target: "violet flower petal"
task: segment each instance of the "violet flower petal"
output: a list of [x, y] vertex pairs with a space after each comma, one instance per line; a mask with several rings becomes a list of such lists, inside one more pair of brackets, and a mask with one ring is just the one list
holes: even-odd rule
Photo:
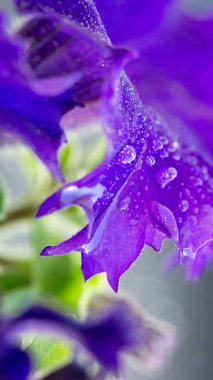
[[[171, 7], [171, 9], [160, 26], [151, 34], [147, 36], [139, 35], [131, 45], [138, 49], [140, 53], [139, 58], [129, 66], [128, 73], [136, 85], [140, 93], [142, 100], [147, 104], [152, 106], [162, 114], [184, 139], [191, 140], [190, 144], [193, 144], [198, 151], [212, 163], [213, 137], [213, 115], [212, 111], [213, 103], [213, 92], [211, 84], [213, 80], [212, 66], [213, 64], [213, 54], [212, 50], [213, 40], [213, 17], [212, 12], [207, 18], [201, 19], [195, 19], [177, 9]], [[182, 123], [175, 122], [174, 118], [180, 120]]]
[[104, 87], [104, 83], [109, 81], [111, 76], [115, 75], [121, 68], [133, 55], [125, 49], [111, 47], [103, 41], [95, 34], [90, 32], [67, 18], [65, 19], [59, 16], [50, 15], [41, 15], [32, 19], [20, 30], [19, 34], [28, 44], [26, 59], [36, 78], [39, 84], [43, 83], [42, 90], [47, 80], [53, 79], [53, 84], [59, 77], [65, 89], [65, 81], [62, 81], [63, 77], [68, 78], [67, 83], [67, 87], [72, 89], [72, 97], [76, 100], [82, 103], [97, 100], [102, 94]]
[[19, 349], [11, 346], [5, 343], [1, 340], [0, 355], [0, 379], [3, 380], [17, 380], [17, 373], [18, 375], [18, 379], [21, 380], [27, 380], [30, 372], [31, 370], [31, 364], [28, 355]]
[[[145, 111], [135, 90], [124, 73], [121, 73], [120, 80], [115, 83], [115, 91], [104, 99], [108, 128], [106, 132], [111, 138], [114, 144], [114, 155], [110, 163], [104, 168], [97, 181], [106, 189], [93, 206], [93, 217], [90, 218], [88, 240], [82, 247], [83, 270], [86, 280], [97, 273], [106, 272], [111, 286], [117, 291], [119, 278], [137, 258], [146, 243], [159, 251], [165, 238], [172, 238], [180, 250], [182, 256], [186, 256], [195, 261], [201, 248], [205, 247], [212, 238], [212, 191], [211, 168], [195, 150], [186, 144], [157, 117]], [[48, 248], [44, 254], [54, 254], [54, 248]], [[72, 191], [69, 197], [73, 205]], [[61, 208], [57, 204], [56, 209]]]
[[[62, 175], [57, 162], [57, 151], [60, 145], [65, 139], [62, 131], [59, 127], [59, 121], [63, 113], [67, 110], [65, 100], [67, 96], [53, 99], [36, 95], [31, 89], [22, 69], [22, 65], [23, 51], [21, 46], [16, 39], [14, 41], [9, 38], [4, 30], [4, 25], [0, 25], [1, 30], [0, 49], [1, 53], [0, 58], [0, 81], [1, 85], [0, 106], [0, 134], [2, 139], [8, 135], [17, 136], [31, 146], [34, 151], [50, 169], [57, 178], [62, 179]], [[70, 101], [68, 109], [73, 108], [74, 102]]]
[[141, 316], [136, 313], [124, 302], [108, 308], [104, 313], [100, 313], [90, 318], [87, 322], [81, 323], [70, 317], [58, 313], [43, 306], [34, 306], [27, 310], [17, 317], [8, 320], [1, 334], [1, 339], [12, 338], [14, 334], [30, 330], [49, 332], [63, 336], [67, 339], [75, 340], [83, 346], [105, 367], [108, 372], [118, 372], [120, 361], [120, 355], [124, 352], [129, 353], [134, 352], [137, 348], [141, 347], [145, 348], [147, 344], [155, 339], [155, 332], [144, 325], [141, 320]]
[[71, 364], [59, 369], [43, 378], [42, 380], [105, 380], [105, 376], [102, 372], [100, 376], [99, 374], [93, 376], [89, 375], [85, 369], [76, 363]]
[[[107, 0], [109, 1], [101, 0], [95, 0], [94, 3], [95, 3], [105, 25], [110, 38], [114, 44], [120, 44], [127, 43], [131, 44], [134, 40], [151, 32], [157, 28], [164, 18], [167, 9], [174, 0], [151, 0], [147, 1], [141, 0], [129, 0], [121, 1]], [[128, 21], [128, 28], [127, 26]]]
[[[5, 53], [1, 55], [0, 69], [0, 78], [2, 90], [0, 100], [1, 136], [15, 135], [31, 146], [34, 151], [50, 169], [57, 178], [63, 180], [62, 175], [58, 166], [57, 153], [61, 143], [65, 141], [65, 137], [59, 125], [62, 115], [80, 103], [74, 99], [78, 97], [80, 101], [91, 101], [96, 99], [101, 95], [104, 85], [104, 81], [109, 80], [111, 75], [115, 75], [131, 54], [124, 49], [114, 49], [90, 32], [69, 21], [63, 19], [59, 16], [40, 15], [33, 18], [23, 27], [18, 36], [11, 41], [2, 28], [2, 36], [0, 49]], [[28, 50], [24, 49], [19, 43], [28, 42]], [[60, 69], [63, 64], [64, 71]]]

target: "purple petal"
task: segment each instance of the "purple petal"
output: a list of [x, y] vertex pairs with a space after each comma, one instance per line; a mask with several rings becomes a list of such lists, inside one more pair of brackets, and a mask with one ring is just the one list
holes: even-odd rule
[[[202, 155], [206, 156], [209, 161], [212, 162], [213, 120], [213, 115], [212, 111], [213, 103], [213, 90], [211, 84], [213, 80], [212, 66], [213, 64], [213, 53], [212, 49], [213, 39], [213, 19], [212, 15], [209, 19], [193, 19], [177, 10], [173, 10], [164, 23], [151, 35], [144, 38], [140, 35], [134, 43], [140, 51], [140, 58], [133, 63], [129, 68], [129, 75], [134, 80], [144, 102], [154, 107], [162, 114], [164, 114], [168, 121], [177, 126], [173, 126], [183, 138], [191, 139], [191, 142]], [[184, 124], [172, 122], [175, 117]], [[189, 129], [188, 135], [185, 133]]]
[[[61, 144], [65, 139], [59, 124], [62, 116], [80, 102], [73, 100], [77, 98], [82, 102], [96, 100], [104, 92], [105, 81], [109, 81], [119, 71], [121, 66], [128, 60], [131, 54], [124, 49], [115, 49], [111, 47], [95, 35], [78, 25], [54, 15], [52, 17], [44, 15], [32, 18], [21, 30], [18, 37], [14, 38], [14, 42], [7, 36], [2, 27], [2, 36], [0, 42], [1, 57], [0, 62], [0, 79], [2, 91], [0, 98], [0, 108], [1, 134], [2, 138], [8, 135], [16, 136], [31, 146], [34, 151], [49, 168], [58, 179], [62, 180], [62, 175], [58, 166], [57, 153]], [[26, 50], [19, 44], [24, 42], [28, 45]], [[60, 70], [63, 65], [64, 70]]]
[[51, 246], [47, 247], [41, 252], [41, 256], [58, 256], [68, 254], [72, 252], [73, 251], [77, 251], [81, 250], [81, 247], [86, 244], [88, 237], [88, 226], [84, 228], [75, 235], [69, 239], [55, 246]]
[[90, 218], [92, 208], [97, 199], [102, 195], [105, 189], [98, 181], [103, 168], [105, 166], [105, 162], [96, 169], [85, 177], [72, 183], [64, 185], [63, 187], [45, 201], [40, 207], [35, 217], [41, 217], [71, 206], [72, 205], [77, 205], [82, 207]]
[[95, 3], [100, 14], [103, 20], [104, 25], [106, 25], [107, 31], [113, 43], [118, 44], [128, 43], [131, 44], [134, 40], [151, 32], [157, 28], [165, 16], [165, 11], [173, 0], [151, 0], [147, 1], [137, 0], [116, 1], [112, 0], [104, 1], [106, 0], [95, 0]]
[[[62, 131], [59, 127], [59, 121], [62, 115], [67, 109], [64, 103], [65, 96], [61, 98], [50, 99], [46, 97], [40, 97], [31, 90], [21, 68], [22, 64], [23, 51], [20, 45], [18, 45], [8, 37], [4, 31], [3, 26], [1, 26], [1, 30], [0, 49], [1, 53], [0, 60], [0, 81], [1, 85], [0, 106], [0, 134], [2, 139], [6, 135], [17, 136], [31, 146], [34, 151], [50, 169], [57, 178], [62, 179], [61, 172], [58, 165], [57, 155], [57, 151], [60, 145], [65, 139]], [[72, 108], [74, 103], [70, 101], [68, 109]]]
[[8, 345], [1, 341], [0, 354], [0, 379], [5, 380], [17, 380], [17, 373], [18, 375], [18, 379], [21, 380], [27, 380], [29, 377], [30, 372], [31, 368], [31, 364], [28, 355], [19, 349]]
[[[32, 19], [19, 33], [24, 40], [28, 42], [28, 47], [26, 59], [40, 85], [42, 84], [42, 91], [46, 82], [54, 81], [51, 87], [55, 84], [59, 84], [62, 89], [67, 87], [72, 89], [72, 97], [83, 103], [85, 102], [97, 100], [102, 94], [105, 82], [108, 82], [110, 77], [120, 71], [121, 66], [127, 62], [132, 56], [126, 49], [117, 49], [113, 48], [100, 39], [97, 35], [86, 30], [70, 20], [59, 17], [41, 15]], [[55, 82], [60, 79], [59, 83]], [[66, 78], [67, 84], [65, 82]]]
[[112, 371], [117, 372], [119, 367], [121, 354], [134, 352], [138, 348], [148, 346], [158, 334], [147, 326], [138, 314], [131, 309], [126, 302], [120, 302], [109, 307], [102, 312], [97, 313], [91, 317], [87, 322], [81, 323], [70, 317], [65, 316], [42, 306], [36, 306], [32, 307], [19, 316], [8, 321], [6, 327], [2, 333], [3, 337], [7, 336], [11, 336], [15, 333], [20, 333], [23, 331], [37, 331], [50, 332], [64, 336], [67, 339], [75, 340], [91, 352], [98, 361], [105, 367], [108, 372]]
[[106, 376], [102, 373], [94, 376], [87, 373], [86, 369], [82, 367], [76, 363], [71, 364], [59, 369], [43, 378], [42, 380], [104, 380]]
[[93, 1], [84, 0], [76, 2], [76, 0], [63, 0], [63, 2], [58, 2], [54, 0], [14, 0], [20, 12], [29, 12], [36, 11], [48, 14], [53, 13], [59, 14], [75, 21], [80, 25], [83, 26], [92, 31], [94, 31], [101, 36], [106, 36], [105, 30], [95, 6]]
[[[100, 183], [104, 190], [97, 200], [90, 213], [89, 232], [87, 242], [83, 244], [82, 249], [83, 270], [86, 280], [97, 273], [106, 272], [111, 286], [117, 292], [119, 278], [137, 258], [146, 243], [159, 252], [163, 242], [167, 238], [171, 238], [177, 245], [182, 256], [191, 256], [195, 262], [200, 253], [212, 239], [212, 208], [213, 204], [212, 195], [212, 167], [197, 153], [193, 144], [187, 143], [174, 130], [180, 130], [178, 120], [169, 118], [173, 128], [169, 128], [165, 121], [144, 108], [135, 89], [122, 71], [119, 81], [114, 82], [114, 91], [108, 91], [102, 101], [105, 109], [106, 134], [111, 144], [111, 162], [102, 167], [101, 173], [97, 172], [95, 183]], [[73, 197], [78, 201], [81, 197], [81, 189], [71, 189], [66, 205], [73, 205]], [[60, 204], [56, 202], [56, 209], [63, 208]]]

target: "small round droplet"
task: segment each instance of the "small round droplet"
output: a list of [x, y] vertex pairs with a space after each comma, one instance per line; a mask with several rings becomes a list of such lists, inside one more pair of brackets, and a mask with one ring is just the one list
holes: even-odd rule
[[174, 158], [172, 159], [176, 159], [174, 160], [179, 161], [181, 159], [181, 155], [178, 153], [174, 153], [172, 157]]
[[199, 209], [196, 207], [196, 209], [195, 207], [193, 211], [194, 213], [196, 216], [199, 212]]
[[155, 158], [154, 157], [150, 155], [151, 156], [147, 156], [146, 159], [146, 161], [147, 165], [152, 166], [154, 166], [156, 162]]
[[157, 150], [161, 150], [163, 147], [163, 143], [159, 140], [154, 140], [153, 143], [153, 149], [157, 151]]
[[180, 146], [178, 141], [175, 141], [171, 142], [168, 146], [168, 151], [171, 152], [175, 152], [179, 147]]
[[167, 149], [166, 151], [165, 149], [161, 151], [160, 156], [160, 157], [164, 159], [165, 157], [166, 159], [169, 155], [169, 152], [168, 154]]
[[186, 212], [188, 210], [189, 206], [189, 204], [187, 200], [182, 200], [179, 205], [179, 207], [181, 211], [182, 212]]
[[159, 183], [162, 188], [166, 188], [164, 187], [166, 186], [176, 178], [178, 174], [177, 170], [173, 167], [170, 167], [162, 169], [156, 174], [156, 179], [158, 183]]
[[160, 136], [159, 138], [161, 142], [165, 145], [168, 144], [169, 141], [167, 137], [165, 136]]
[[195, 186], [202, 186], [203, 184], [203, 180], [200, 178], [196, 178], [194, 182]]
[[120, 154], [122, 164], [127, 165], [127, 164], [131, 164], [136, 158], [136, 154], [135, 150], [132, 146], [128, 145], [126, 145], [123, 149]]

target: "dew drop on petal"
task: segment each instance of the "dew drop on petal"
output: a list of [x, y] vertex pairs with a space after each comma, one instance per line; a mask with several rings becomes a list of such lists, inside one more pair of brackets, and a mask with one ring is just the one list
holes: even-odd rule
[[156, 175], [156, 179], [157, 181], [160, 185], [163, 188], [171, 182], [176, 178], [178, 174], [177, 170], [173, 167], [167, 167], [169, 168], [165, 168], [158, 171]]
[[178, 141], [175, 141], [171, 142], [168, 146], [168, 151], [171, 152], [175, 152], [179, 147], [179, 142]]
[[181, 155], [178, 153], [174, 153], [172, 157], [174, 158], [172, 159], [176, 159], [174, 160], [179, 161], [181, 159]]
[[189, 248], [185, 248], [183, 251], [183, 256], [189, 258], [193, 260], [196, 258], [196, 254], [192, 248], [191, 247]]
[[182, 212], [186, 212], [188, 210], [189, 206], [189, 204], [187, 200], [182, 200], [179, 205], [179, 207], [181, 211]]
[[132, 219], [131, 221], [130, 219], [130, 225], [134, 226], [138, 224], [137, 220]]
[[167, 150], [164, 149], [164, 151], [163, 149], [160, 155], [161, 159], [162, 157], [163, 159], [168, 157], [169, 156], [169, 152], [168, 154]]
[[156, 150], [161, 150], [163, 147], [163, 143], [159, 140], [154, 140], [153, 143], [153, 149]]
[[169, 141], [167, 137], [165, 136], [160, 136], [159, 140], [164, 144], [162, 145], [166, 145]]
[[197, 215], [199, 212], [199, 208], [195, 207], [197, 208], [194, 208], [193, 212], [195, 212], [193, 213]]
[[203, 180], [200, 178], [196, 178], [194, 183], [196, 187], [197, 186], [202, 186], [203, 184]]
[[127, 165], [125, 164], [130, 164], [134, 161], [136, 157], [136, 153], [134, 148], [132, 146], [128, 145], [126, 145], [123, 149], [120, 154], [122, 164]]
[[152, 166], [154, 166], [156, 162], [155, 158], [154, 157], [150, 155], [151, 156], [147, 156], [146, 159], [146, 161], [147, 165]]
[[119, 207], [121, 211], [125, 211], [129, 209], [129, 205], [131, 200], [132, 199], [128, 196], [126, 197], [120, 201], [119, 206]]

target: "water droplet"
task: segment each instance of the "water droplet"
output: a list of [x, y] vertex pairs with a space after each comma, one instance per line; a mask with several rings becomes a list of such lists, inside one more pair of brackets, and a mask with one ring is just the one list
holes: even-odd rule
[[196, 209], [195, 207], [193, 211], [194, 213], [196, 216], [199, 212], [199, 209], [196, 207]]
[[127, 165], [125, 164], [130, 164], [134, 161], [136, 157], [136, 153], [134, 148], [132, 146], [126, 145], [121, 152], [120, 155], [121, 160], [122, 164]]
[[177, 170], [173, 167], [168, 167], [170, 168], [165, 168], [160, 170], [156, 175], [156, 179], [158, 183], [159, 183], [162, 188], [166, 188], [164, 187], [171, 182], [176, 178], [178, 174]]
[[159, 139], [165, 146], [166, 143], [167, 145], [169, 141], [168, 138], [165, 136], [160, 136]]
[[155, 158], [154, 157], [150, 155], [151, 156], [147, 156], [146, 159], [146, 161], [147, 165], [152, 166], [154, 166], [156, 162]]
[[154, 140], [153, 143], [153, 149], [156, 150], [161, 150], [163, 147], [163, 143], [159, 140]]
[[129, 205], [131, 200], [132, 199], [128, 196], [123, 199], [121, 201], [119, 205], [121, 211], [125, 211], [129, 209]]
[[130, 225], [134, 226], [138, 224], [138, 221], [133, 219], [131, 220], [130, 221]]
[[174, 160], [179, 161], [181, 159], [181, 155], [178, 153], [174, 153], [172, 157], [174, 158], [172, 159], [176, 159]]
[[178, 141], [175, 141], [171, 142], [168, 146], [168, 151], [171, 152], [175, 152], [179, 147], [180, 146]]
[[179, 207], [181, 211], [182, 212], [186, 212], [188, 210], [189, 206], [189, 204], [187, 200], [182, 200], [179, 205]]
[[196, 258], [196, 254], [192, 248], [190, 246], [189, 248], [185, 248], [183, 251], [183, 256], [186, 257], [187, 257], [193, 260]]
[[160, 157], [163, 158], [167, 158], [169, 155], [167, 151], [166, 150], [162, 150], [161, 154], [160, 152]]

